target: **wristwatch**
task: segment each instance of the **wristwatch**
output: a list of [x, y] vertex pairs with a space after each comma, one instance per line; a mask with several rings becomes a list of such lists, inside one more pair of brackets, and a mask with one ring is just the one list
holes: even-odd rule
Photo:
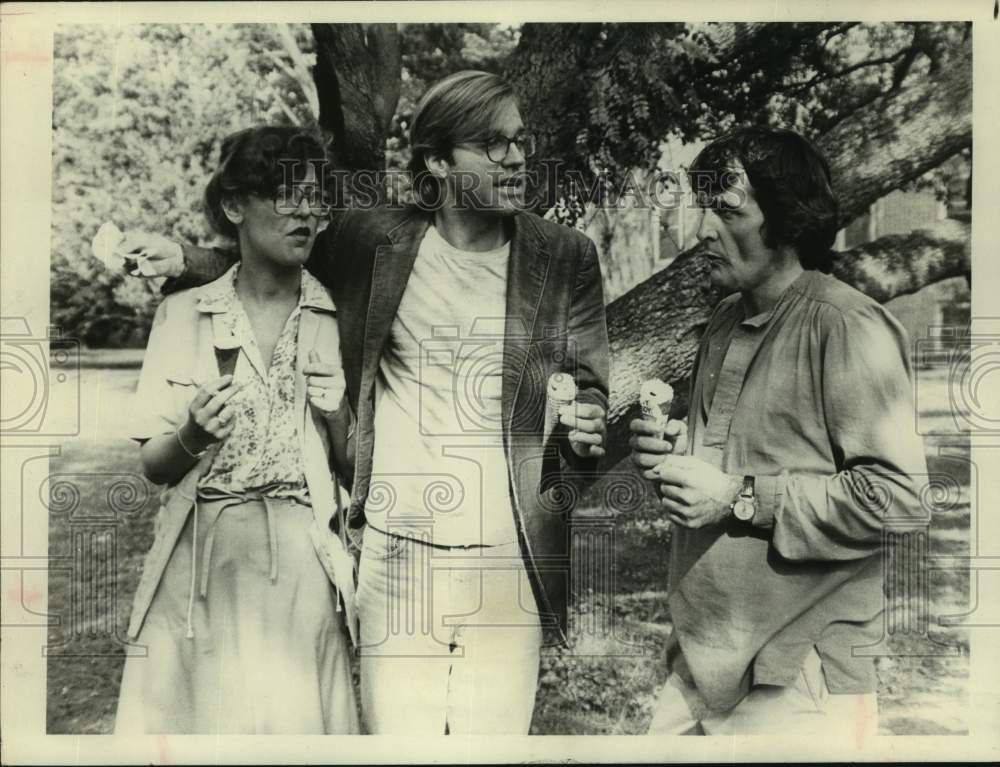
[[743, 480], [743, 484], [737, 500], [730, 505], [733, 515], [739, 520], [745, 522], [751, 521], [755, 514], [757, 506], [757, 502], [754, 491], [754, 476], [746, 475]]

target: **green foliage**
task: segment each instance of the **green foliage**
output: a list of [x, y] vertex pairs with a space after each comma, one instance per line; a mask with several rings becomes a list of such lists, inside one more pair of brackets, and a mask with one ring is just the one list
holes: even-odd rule
[[[419, 24], [402, 26], [401, 96], [385, 142], [388, 168], [404, 167], [408, 158], [407, 132], [415, 103], [429, 84], [458, 69], [477, 68], [504, 73], [517, 88], [525, 120], [540, 137], [540, 160], [557, 157], [564, 168], [582, 172], [585, 182], [600, 172], [614, 188], [632, 168], [654, 168], [666, 140], [699, 141], [738, 124], [759, 123], [792, 126], [816, 138], [882, 95], [948, 66], [948, 57], [970, 31], [963, 23], [825, 23], [748, 24], [720, 43], [720, 25], [667, 23], [621, 24]], [[93, 344], [142, 343], [155, 297], [145, 282], [106, 273], [90, 256], [89, 243], [100, 224], [110, 219], [123, 229], [148, 229], [186, 241], [205, 242], [208, 232], [200, 212], [200, 194], [214, 165], [221, 137], [235, 129], [266, 122], [312, 123], [315, 91], [307, 70], [315, 61], [315, 43], [306, 25], [148, 25], [120, 27], [79, 25], [56, 31], [53, 94], [53, 190], [52, 287], [53, 320], [64, 332]], [[577, 226], [583, 209], [579, 196], [563, 188], [546, 199], [559, 200], [553, 218]], [[957, 185], [952, 173], [922, 180], [943, 194]]]
[[542, 140], [542, 157], [557, 158], [568, 168], [590, 177], [601, 172], [615, 185], [634, 168], [654, 168], [667, 138], [690, 142], [706, 140], [742, 123], [792, 127], [815, 139], [881, 96], [946, 66], [949, 53], [968, 33], [967, 23], [825, 23], [785, 23], [743, 26], [726, 38], [715, 24], [527, 24], [522, 28], [520, 45], [504, 66], [522, 97], [522, 110]]
[[[64, 333], [94, 345], [143, 344], [157, 298], [147, 281], [108, 273], [91, 255], [90, 243], [100, 224], [111, 220], [124, 230], [139, 229], [160, 232], [182, 241], [206, 242], [210, 234], [201, 211], [201, 193], [217, 161], [220, 138], [239, 128], [264, 123], [310, 122], [313, 118], [302, 85], [278, 63], [285, 54], [272, 25], [143, 25], [121, 27], [76, 25], [58, 29], [54, 44], [51, 298], [54, 322]], [[304, 46], [311, 45], [311, 37], [305, 28], [294, 30]]]

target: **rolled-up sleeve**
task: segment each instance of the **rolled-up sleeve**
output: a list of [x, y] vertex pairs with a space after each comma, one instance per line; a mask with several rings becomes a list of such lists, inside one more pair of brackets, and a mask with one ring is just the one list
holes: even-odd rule
[[[144, 441], [157, 435], [172, 432], [179, 425], [181, 415], [177, 410], [177, 397], [170, 379], [176, 379], [171, 362], [178, 353], [178, 339], [173, 337], [167, 318], [171, 301], [168, 299], [160, 304], [155, 314], [145, 353], [136, 391], [132, 399], [130, 437], [138, 441]], [[195, 350], [187, 350], [189, 355]]]
[[829, 306], [826, 319], [828, 325], [822, 352], [822, 407], [838, 473], [828, 477], [787, 473], [756, 478], [758, 510], [753, 523], [758, 527], [773, 528], [773, 544], [778, 553], [790, 560], [849, 560], [869, 556], [880, 548], [886, 521], [914, 519], [921, 513], [916, 484], [927, 471], [922, 441], [916, 432], [907, 339], [904, 329], [880, 305], [868, 304], [841, 311]]

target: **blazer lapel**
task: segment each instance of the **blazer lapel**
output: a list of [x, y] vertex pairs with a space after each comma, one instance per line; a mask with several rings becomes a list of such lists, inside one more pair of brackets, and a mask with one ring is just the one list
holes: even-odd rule
[[378, 246], [375, 253], [370, 298], [365, 324], [361, 389], [363, 394], [369, 391], [374, 382], [382, 354], [423, 238], [430, 223], [428, 216], [413, 215], [402, 222], [387, 234], [389, 242]]
[[549, 267], [549, 256], [546, 240], [527, 215], [515, 215], [515, 235], [512, 241], [508, 269], [502, 393], [502, 407], [503, 421], [514, 431], [514, 411], [517, 398], [528, 363], [535, 355], [531, 354], [536, 331], [536, 323]]
[[339, 344], [335, 331], [330, 339], [322, 335], [321, 330], [336, 325], [336, 308], [326, 290], [309, 273], [303, 272], [302, 293], [299, 306], [299, 324], [296, 344], [297, 348], [294, 395], [295, 412], [303, 419], [300, 423], [299, 433], [301, 446], [305, 451], [305, 444], [302, 439], [310, 425], [312, 414], [306, 399], [306, 379], [303, 371], [312, 351], [316, 350], [323, 362], [341, 364]]

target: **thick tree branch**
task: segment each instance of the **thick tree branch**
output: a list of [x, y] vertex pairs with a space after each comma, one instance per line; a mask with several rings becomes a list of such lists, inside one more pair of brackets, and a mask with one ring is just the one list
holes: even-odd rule
[[931, 228], [916, 230], [908, 234], [888, 235], [846, 253], [835, 261], [833, 273], [839, 278], [882, 303], [899, 296], [916, 292], [927, 285], [947, 278], [965, 276], [971, 272], [970, 236], [969, 225], [963, 222], [948, 219]]
[[538, 138], [537, 157], [542, 158], [559, 157], [552, 149], [558, 144], [558, 137], [566, 124], [585, 126], [588, 120], [589, 101], [580, 97], [587, 91], [582, 80], [589, 67], [589, 54], [597, 46], [601, 28], [601, 24], [556, 24], [529, 23], [522, 26], [519, 44], [508, 60], [504, 69], [504, 77], [514, 84], [523, 115], [529, 121]]
[[383, 137], [388, 130], [400, 99], [401, 82], [400, 78], [402, 59], [400, 34], [396, 24], [371, 24], [366, 26], [366, 44], [372, 58], [373, 68], [371, 79], [373, 108], [377, 116]]
[[819, 73], [808, 80], [803, 82], [790, 84], [787, 88], [781, 89], [791, 93], [800, 93], [821, 83], [840, 78], [869, 67], [880, 66], [894, 63], [902, 57], [911, 53], [911, 49], [904, 48], [892, 55], [879, 58], [862, 61], [834, 72], [830, 71]]
[[862, 91], [863, 95], [848, 105], [844, 105], [837, 114], [829, 120], [822, 123], [822, 132], [826, 133], [832, 131], [841, 123], [850, 119], [863, 109], [885, 97], [887, 92], [880, 90], [877, 86], [871, 85], [866, 91]]
[[924, 80], [877, 99], [820, 137], [818, 144], [830, 163], [834, 185], [840, 204], [840, 224], [845, 225], [868, 209], [869, 205], [888, 192], [921, 175], [972, 144], [972, 84], [971, 43], [966, 42], [936, 79]]

